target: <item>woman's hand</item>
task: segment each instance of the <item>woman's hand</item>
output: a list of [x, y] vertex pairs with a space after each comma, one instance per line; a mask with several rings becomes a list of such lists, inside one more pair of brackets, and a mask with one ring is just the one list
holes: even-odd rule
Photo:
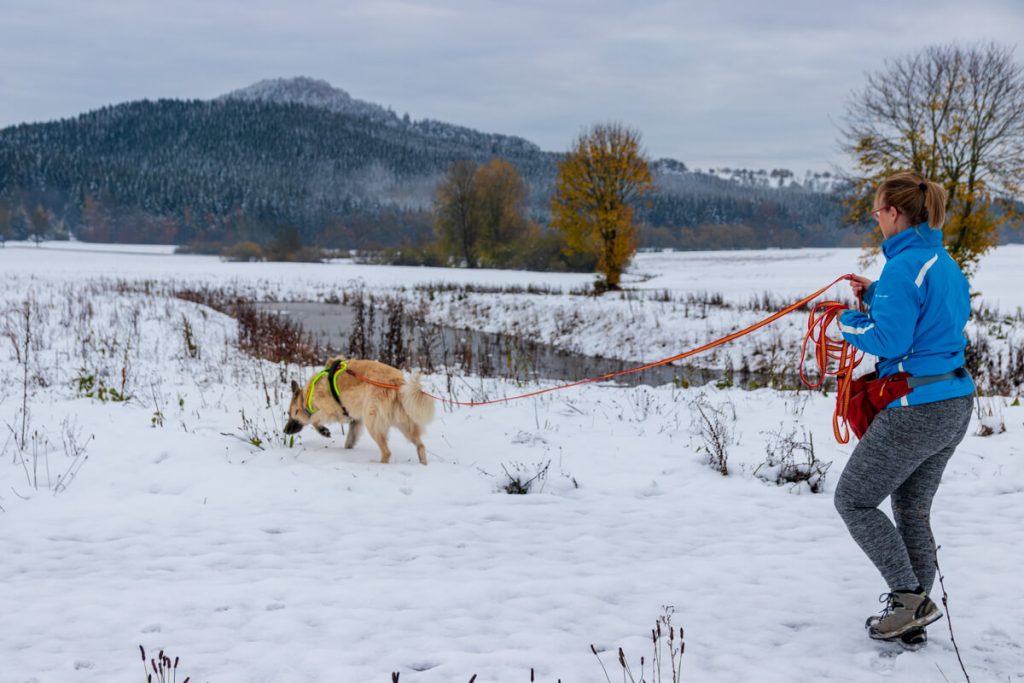
[[859, 298], [861, 298], [866, 290], [873, 282], [873, 281], [865, 277], [857, 275], [851, 275], [849, 282], [854, 295]]

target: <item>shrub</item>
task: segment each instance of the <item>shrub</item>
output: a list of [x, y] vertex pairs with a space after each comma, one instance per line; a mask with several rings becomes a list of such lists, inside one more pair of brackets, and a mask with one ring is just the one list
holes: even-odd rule
[[[727, 448], [733, 437], [732, 428], [726, 423], [726, 408], [732, 406], [726, 402], [713, 407], [705, 395], [701, 393], [690, 405], [693, 412], [691, 430], [702, 439], [703, 443], [697, 446], [696, 450], [705, 452], [707, 456], [707, 463], [724, 476], [729, 475], [728, 464], [728, 453]], [[736, 413], [733, 409], [733, 421]]]
[[[239, 325], [239, 348], [250, 355], [275, 362], [293, 362], [305, 365], [318, 365], [327, 357], [327, 353], [315, 338], [299, 324], [258, 308], [248, 301], [225, 290], [201, 289], [197, 290], [184, 289], [174, 292], [177, 298], [203, 305], [235, 318]], [[188, 350], [188, 335], [186, 331], [186, 350]]]
[[[767, 455], [766, 460], [755, 469], [754, 475], [764, 481], [780, 485], [787, 483], [798, 486], [805, 481], [812, 493], [820, 493], [824, 490], [825, 476], [832, 463], [819, 460], [814, 452], [813, 436], [804, 431], [802, 440], [796, 439], [796, 427], [787, 434], [771, 431], [766, 445]], [[805, 462], [797, 462], [796, 455], [799, 452], [803, 453]]]
[[102, 377], [97, 378], [96, 373], [91, 373], [84, 368], [80, 368], [79, 373], [73, 381], [80, 396], [95, 398], [102, 402], [126, 402], [132, 397], [124, 393], [124, 386], [119, 390], [113, 387], [108, 387]]
[[186, 352], [190, 358], [197, 359], [199, 356], [199, 347], [195, 341], [192, 327], [190, 322], [187, 317], [183, 313], [182, 318], [182, 325], [185, 348]]
[[199, 240], [180, 245], [175, 248], [174, 253], [178, 254], [193, 255], [221, 255], [225, 249], [223, 243], [212, 241], [197, 241]]
[[248, 262], [263, 261], [265, 258], [262, 247], [257, 243], [250, 241], [242, 241], [224, 250], [223, 255], [225, 260], [237, 262]]
[[501, 484], [500, 488], [509, 494], [524, 495], [530, 493], [536, 486], [537, 492], [542, 491], [550, 464], [550, 460], [542, 463], [538, 463], [531, 468], [521, 463], [514, 463], [510, 465], [512, 472], [502, 464], [502, 468], [508, 480]]

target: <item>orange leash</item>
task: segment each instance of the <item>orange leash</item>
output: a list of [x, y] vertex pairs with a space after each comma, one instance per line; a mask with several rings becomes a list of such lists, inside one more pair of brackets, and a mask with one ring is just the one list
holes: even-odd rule
[[[852, 371], [861, 360], [847, 342], [831, 340], [826, 334], [826, 329], [846, 306], [836, 301], [826, 301], [818, 304], [812, 309], [808, 324], [808, 331], [803, 344], [800, 363], [800, 377], [809, 388], [819, 388], [828, 374], [838, 377], [840, 399], [833, 420], [834, 434], [841, 443], [847, 443], [849, 439], [848, 428], [841, 432], [839, 423], [841, 418], [845, 420], [845, 409], [848, 404]], [[698, 354], [742, 337], [768, 325], [808, 304], [839, 282], [850, 279], [852, 275], [848, 274], [840, 277], [815, 292], [748, 327], [698, 347], [664, 359], [636, 367], [570, 383], [558, 385], [529, 393], [494, 400], [461, 402], [423, 392], [432, 399], [451, 405], [474, 407], [497, 404], [537, 396], [551, 392], [602, 381], [664, 365]], [[811, 383], [804, 374], [803, 366], [809, 341], [815, 344], [815, 357], [819, 366], [820, 376], [816, 383]], [[361, 381], [382, 388], [397, 390], [402, 386], [379, 382], [358, 374], [349, 369], [348, 372]], [[838, 361], [835, 372], [826, 371], [831, 360]]]
[[[848, 443], [850, 438], [847, 417], [854, 370], [862, 360], [864, 355], [843, 339], [835, 340], [828, 337], [827, 330], [834, 320], [848, 307], [844, 304], [834, 301], [823, 301], [814, 306], [808, 319], [808, 330], [803, 343], [799, 366], [800, 378], [808, 388], [821, 388], [826, 376], [835, 376], [837, 380], [837, 399], [832, 421], [835, 439], [840, 443]], [[808, 379], [804, 371], [804, 364], [807, 354], [807, 347], [812, 342], [814, 346], [814, 357], [818, 366], [818, 379], [814, 381]], [[834, 370], [829, 370], [830, 364], [834, 364]]]

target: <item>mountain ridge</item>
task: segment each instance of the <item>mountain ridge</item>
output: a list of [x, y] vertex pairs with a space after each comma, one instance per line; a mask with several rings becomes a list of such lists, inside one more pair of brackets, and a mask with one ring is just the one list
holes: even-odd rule
[[[488, 133], [428, 119], [414, 121], [381, 106], [359, 100], [324, 81], [301, 77], [294, 79], [267, 79], [210, 100], [141, 100], [105, 107], [55, 122], [24, 124], [0, 130], [0, 209], [7, 206], [8, 232], [24, 234], [38, 208], [43, 212], [39, 221], [57, 230], [98, 241], [169, 241], [266, 239], [284, 226], [295, 226], [307, 241], [368, 248], [430, 238], [431, 211], [436, 188], [455, 160], [483, 163], [500, 157], [515, 165], [530, 189], [527, 210], [535, 220], [545, 223], [559, 156], [519, 137]], [[657, 229], [659, 246], [685, 246], [694, 240], [685, 234], [703, 225], [748, 226], [758, 244], [777, 244], [780, 229], [798, 235], [827, 223], [838, 223], [839, 212], [834, 198], [792, 182], [792, 173], [732, 170], [726, 175], [691, 172], [681, 160], [661, 159], [651, 162], [658, 190], [647, 205], [638, 208], [638, 219]]]

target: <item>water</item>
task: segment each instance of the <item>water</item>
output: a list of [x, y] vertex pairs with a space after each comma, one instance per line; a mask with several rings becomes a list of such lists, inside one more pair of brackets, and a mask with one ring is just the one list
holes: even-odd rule
[[[409, 360], [406, 364], [431, 372], [436, 368], [458, 366], [473, 374], [524, 381], [570, 382], [607, 375], [643, 365], [643, 361], [625, 360], [571, 353], [529, 339], [433, 324], [406, 317], [402, 322], [402, 336]], [[285, 316], [300, 325], [334, 353], [348, 356], [349, 339], [356, 325], [357, 313], [353, 306], [339, 303], [275, 302], [257, 304], [261, 309]], [[670, 364], [620, 376], [608, 381], [629, 386], [643, 385], [658, 386], [674, 383], [681, 386], [698, 385], [720, 381], [726, 376], [721, 368], [707, 368], [689, 364]], [[389, 311], [381, 304], [374, 310], [374, 321], [367, 334], [367, 357], [388, 362], [384, 329]], [[765, 386], [768, 380], [750, 375], [736, 378], [737, 384]]]

